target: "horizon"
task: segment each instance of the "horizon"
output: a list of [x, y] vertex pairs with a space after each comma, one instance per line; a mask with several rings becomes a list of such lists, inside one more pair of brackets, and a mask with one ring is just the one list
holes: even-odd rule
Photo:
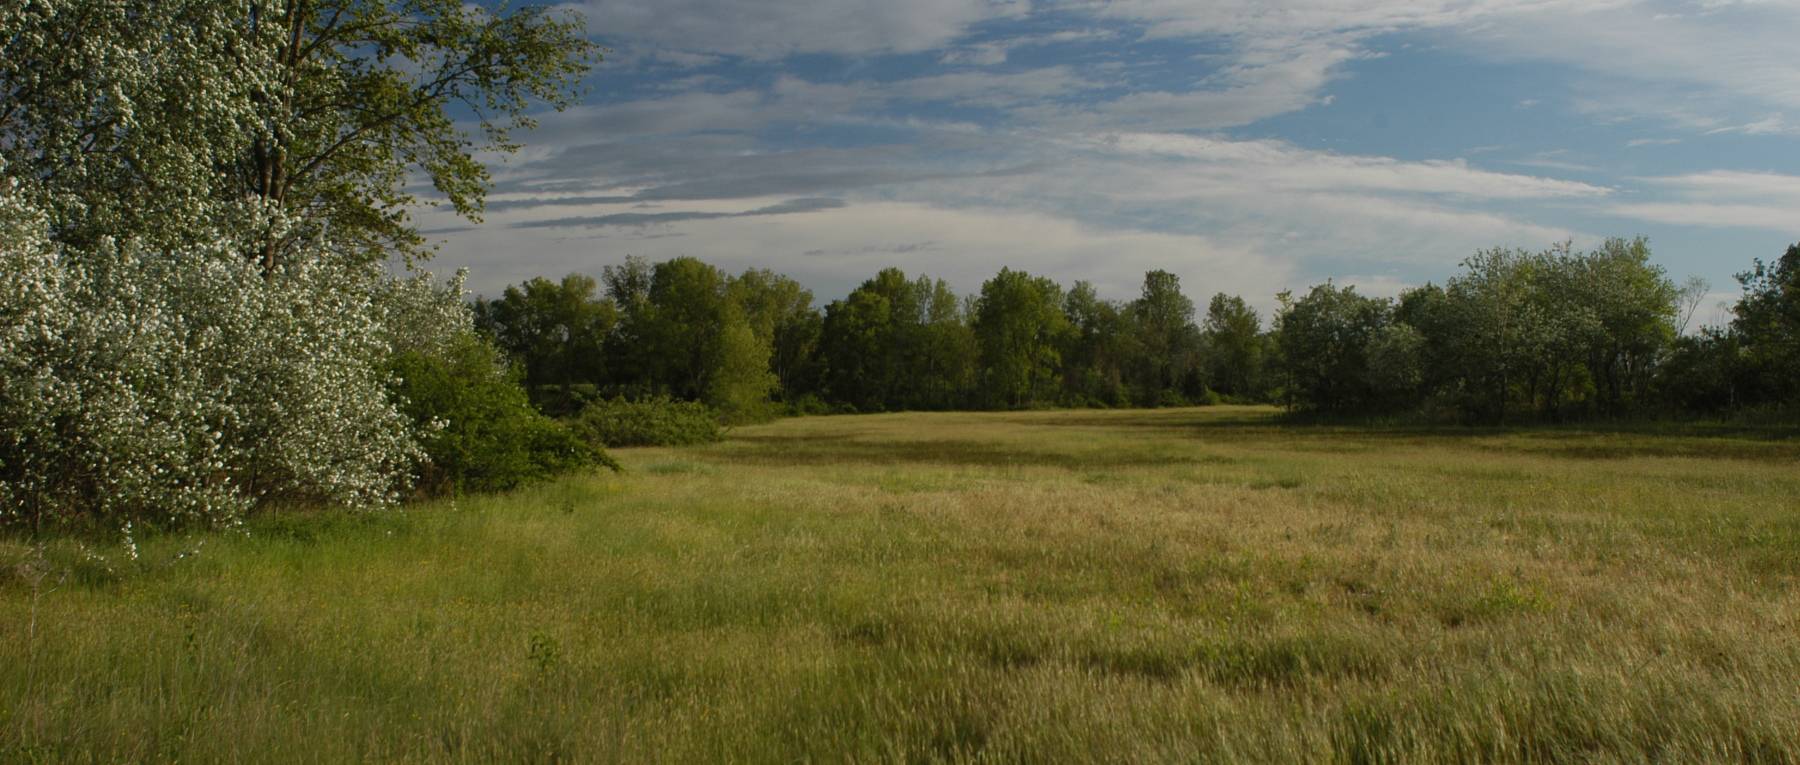
[[1238, 293], [1267, 315], [1277, 292], [1331, 280], [1379, 297], [1452, 275], [1461, 259], [1490, 246], [1539, 250], [1564, 239], [1589, 249], [1608, 237], [1648, 236], [1655, 259], [1676, 281], [1695, 274], [1712, 285], [1696, 323], [1719, 324], [1738, 289], [1732, 276], [1800, 239], [1800, 166], [1786, 112], [1800, 106], [1800, 71], [1783, 61], [1800, 20], [1795, 2], [1365, 3], [1351, 9], [1329, 3], [1103, 3], [948, 0], [902, 4], [785, 0], [748, 10], [721, 0], [648, 1], [573, 3], [607, 54], [588, 77], [585, 100], [519, 136], [525, 148], [495, 165], [485, 222], [474, 226], [441, 209], [420, 210], [416, 222], [442, 245], [433, 269], [471, 268], [470, 289], [488, 296], [531, 277], [591, 273], [633, 254], [657, 261], [689, 254], [733, 272], [756, 266], [791, 275], [827, 303], [888, 265], [944, 279], [965, 295], [1003, 266], [1094, 285], [1106, 298], [1131, 297], [1144, 270], [1172, 270], [1192, 296]]

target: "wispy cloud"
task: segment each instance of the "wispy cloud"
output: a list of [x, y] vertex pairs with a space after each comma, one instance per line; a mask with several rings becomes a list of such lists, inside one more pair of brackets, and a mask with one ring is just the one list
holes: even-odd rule
[[1180, 158], [1219, 169], [1235, 185], [1249, 184], [1291, 190], [1377, 191], [1400, 194], [1442, 194], [1473, 198], [1508, 199], [1595, 197], [1611, 194], [1611, 189], [1586, 183], [1476, 169], [1460, 159], [1405, 162], [1386, 157], [1351, 156], [1301, 149], [1279, 141], [1233, 141], [1176, 134], [1124, 134], [1104, 137], [1099, 144], [1123, 152]]
[[621, 213], [519, 221], [509, 224], [514, 228], [593, 228], [615, 226], [646, 226], [678, 222], [795, 214], [843, 208], [845, 204], [842, 200], [827, 198], [807, 198], [793, 200], [740, 212], [677, 211], [646, 213]]
[[1641, 179], [1646, 183], [1665, 192], [1674, 199], [1663, 201], [1630, 202], [1610, 206], [1609, 211], [1615, 215], [1647, 221], [1706, 227], [1747, 227], [1793, 235], [1800, 233], [1800, 176], [1779, 174], [1729, 171], [1706, 172]]
[[932, 50], [959, 38], [975, 23], [1025, 12], [1026, 4], [985, 0], [766, 0], [750, 3], [721, 0], [588, 0], [574, 5], [588, 16], [589, 27], [604, 39], [639, 41], [669, 49], [773, 60], [800, 53], [867, 54]]

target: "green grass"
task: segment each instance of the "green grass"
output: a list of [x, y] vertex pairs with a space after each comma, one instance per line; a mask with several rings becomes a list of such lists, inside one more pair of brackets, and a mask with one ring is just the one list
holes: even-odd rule
[[1279, 426], [1268, 409], [1225, 407], [1167, 411], [893, 415], [801, 419], [739, 429], [715, 446], [617, 451], [628, 470], [380, 515], [308, 514], [255, 519], [247, 533], [143, 538], [135, 562], [119, 546], [56, 540], [38, 565], [25, 541], [0, 542], [0, 761], [845, 761], [1739, 761], [1800, 762], [1800, 442], [1780, 433], [1687, 427], [1652, 431], [1560, 429], [1511, 431]]

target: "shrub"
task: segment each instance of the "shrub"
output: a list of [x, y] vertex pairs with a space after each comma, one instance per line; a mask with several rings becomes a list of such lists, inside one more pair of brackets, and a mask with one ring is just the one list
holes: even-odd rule
[[570, 427], [537, 413], [515, 374], [504, 365], [496, 348], [472, 332], [463, 332], [437, 353], [409, 350], [396, 354], [391, 363], [395, 401], [422, 432], [421, 443], [427, 458], [416, 488], [423, 493], [500, 490], [571, 469], [601, 465], [618, 468], [600, 448], [578, 437]]
[[45, 216], [0, 188], [0, 522], [35, 524], [71, 520], [231, 523], [257, 503], [282, 499], [376, 506], [396, 500], [421, 454], [408, 421], [389, 401], [381, 365], [392, 344], [383, 327], [383, 298], [407, 293], [413, 283], [394, 283], [377, 265], [349, 262], [323, 249], [264, 273], [224, 244], [167, 252], [107, 241], [80, 251], [50, 243]]
[[74, 248], [52, 244], [44, 215], [0, 188], [0, 524], [139, 521], [163, 525], [191, 522], [231, 524], [253, 507], [278, 500], [370, 507], [391, 504], [415, 484], [426, 491], [503, 488], [562, 469], [607, 462], [604, 454], [561, 424], [537, 414], [491, 348], [475, 336], [459, 279], [439, 286], [426, 274], [395, 280], [379, 265], [344, 257], [323, 244], [268, 271], [247, 261], [227, 243], [166, 252], [129, 244]]
[[814, 393], [806, 393], [787, 403], [785, 412], [790, 416], [812, 416], [829, 415], [839, 412], [842, 408], [833, 405]]
[[719, 441], [722, 437], [719, 413], [702, 403], [675, 400], [665, 396], [634, 400], [619, 398], [596, 402], [588, 406], [576, 421], [576, 428], [593, 443], [611, 447], [691, 445]]
[[1192, 402], [1180, 392], [1175, 390], [1165, 389], [1159, 392], [1154, 406], [1160, 408], [1176, 408], [1189, 406]]

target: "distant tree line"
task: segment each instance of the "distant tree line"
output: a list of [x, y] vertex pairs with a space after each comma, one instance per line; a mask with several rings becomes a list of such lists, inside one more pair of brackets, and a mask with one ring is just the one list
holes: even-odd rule
[[1136, 299], [1105, 300], [1085, 281], [1065, 287], [1048, 278], [1004, 268], [971, 296], [959, 296], [942, 280], [885, 269], [840, 299], [817, 308], [810, 292], [788, 277], [761, 269], [732, 275], [688, 256], [653, 264], [637, 257], [604, 269], [599, 280], [575, 273], [558, 282], [537, 278], [475, 303], [476, 324], [519, 363], [534, 401], [549, 414], [570, 415], [595, 398], [667, 396], [710, 404], [733, 422], [792, 412], [1174, 406], [1222, 402], [1277, 402], [1299, 412], [1350, 416], [1411, 414], [1473, 422], [1717, 413], [1800, 404], [1800, 247], [1741, 276], [1745, 291], [1730, 326], [1682, 332], [1705, 290], [1703, 283], [1674, 284], [1651, 260], [1646, 241], [1614, 239], [1587, 253], [1562, 245], [1540, 252], [1495, 249], [1475, 254], [1451, 279], [1380, 299], [1328, 282], [1298, 295], [1284, 292], [1268, 324], [1242, 297], [1218, 293], [1200, 311], [1172, 272], [1150, 270]]

